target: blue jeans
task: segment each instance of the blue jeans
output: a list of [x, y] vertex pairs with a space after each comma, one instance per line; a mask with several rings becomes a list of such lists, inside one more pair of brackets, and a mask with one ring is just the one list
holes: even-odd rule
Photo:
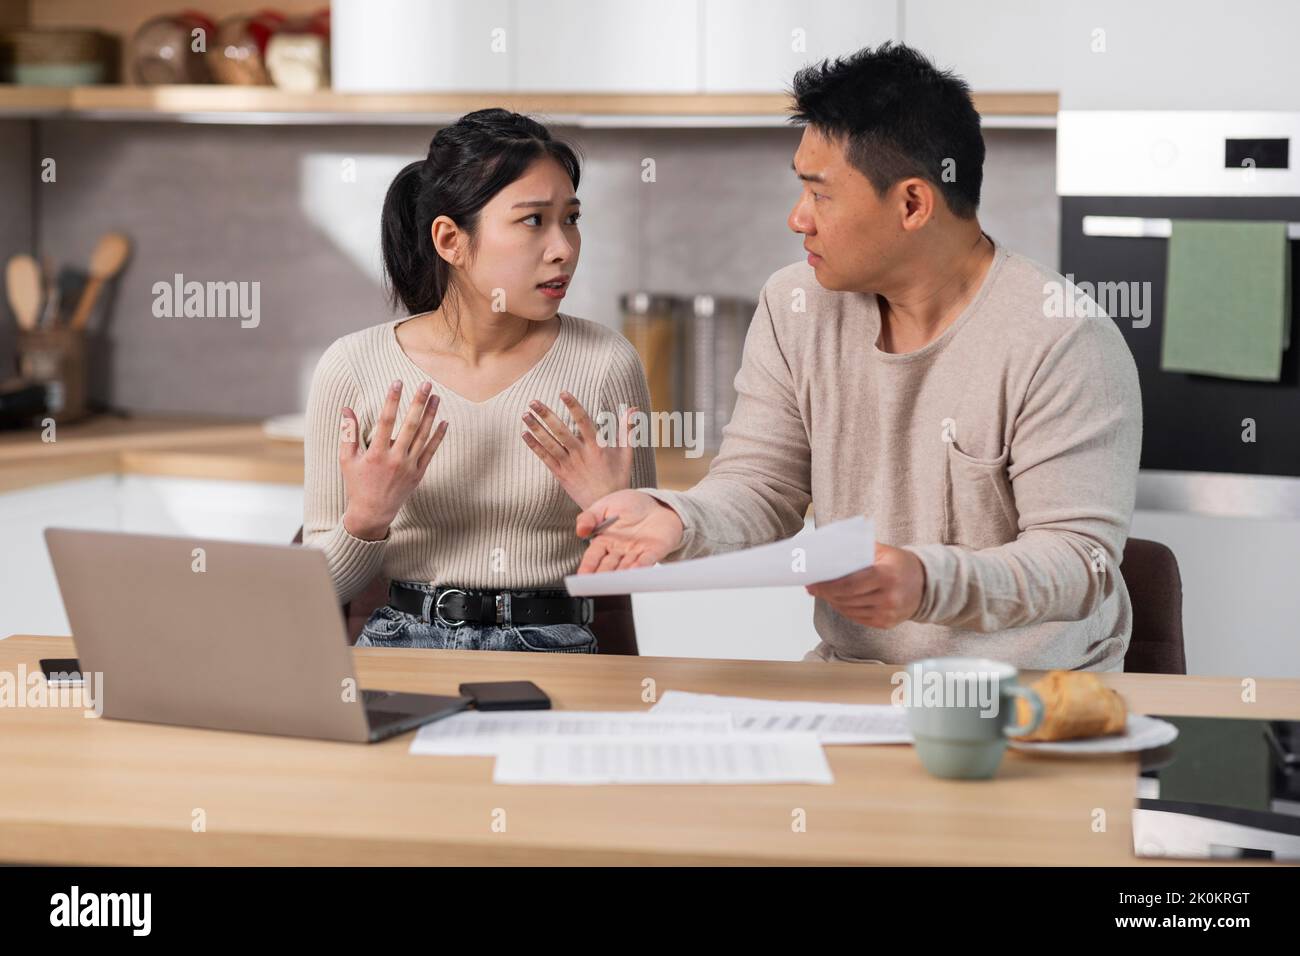
[[[372, 613], [363, 628], [356, 643], [357, 647], [392, 647], [467, 650], [526, 651], [558, 653], [597, 653], [596, 637], [589, 626], [566, 623], [542, 625], [522, 625], [502, 626], [472, 622], [448, 626], [435, 618], [427, 622], [420, 617], [383, 604]], [[537, 592], [518, 590], [511, 593], [517, 597], [527, 597]], [[431, 591], [429, 586], [415, 585]]]

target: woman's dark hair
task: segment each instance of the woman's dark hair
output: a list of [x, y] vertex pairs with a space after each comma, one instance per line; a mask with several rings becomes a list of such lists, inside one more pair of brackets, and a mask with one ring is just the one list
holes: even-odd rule
[[447, 216], [473, 238], [481, 210], [498, 192], [522, 176], [534, 161], [548, 156], [558, 162], [578, 189], [581, 165], [572, 147], [553, 138], [547, 128], [531, 118], [499, 108], [471, 112], [433, 135], [426, 158], [406, 165], [396, 176], [385, 195], [381, 220], [381, 244], [388, 296], [394, 308], [401, 304], [413, 315], [437, 309], [451, 290], [451, 266], [433, 249], [431, 224], [439, 216]]
[[979, 116], [972, 102], [969, 86], [952, 72], [939, 70], [924, 54], [906, 45], [887, 42], [875, 49], [865, 48], [845, 58], [826, 60], [798, 71], [793, 82], [794, 109], [791, 122], [810, 125], [833, 140], [844, 141], [847, 160], [869, 180], [880, 197], [901, 179], [918, 176], [937, 187], [952, 212], [960, 218], [972, 219], [979, 204], [985, 151]]

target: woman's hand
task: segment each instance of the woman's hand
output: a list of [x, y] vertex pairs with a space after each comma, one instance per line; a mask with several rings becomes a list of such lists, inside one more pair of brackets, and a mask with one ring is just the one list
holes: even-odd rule
[[523, 442], [542, 460], [574, 502], [583, 510], [603, 496], [630, 487], [633, 453], [629, 438], [631, 414], [637, 410], [629, 407], [620, 417], [619, 440], [611, 447], [601, 447], [596, 430], [589, 416], [574, 396], [565, 391], [560, 396], [577, 426], [577, 435], [553, 412], [540, 401], [529, 402], [533, 412], [523, 414], [523, 420], [529, 430], [522, 433]]
[[391, 386], [369, 447], [361, 451], [359, 428], [355, 412], [344, 406], [339, 449], [339, 461], [345, 485], [346, 503], [344, 526], [349, 534], [365, 540], [381, 540], [404, 503], [422, 478], [448, 427], [446, 419], [433, 428], [439, 402], [436, 396], [430, 401], [431, 384], [427, 381], [420, 386], [397, 436], [392, 438], [402, 383], [396, 380]]

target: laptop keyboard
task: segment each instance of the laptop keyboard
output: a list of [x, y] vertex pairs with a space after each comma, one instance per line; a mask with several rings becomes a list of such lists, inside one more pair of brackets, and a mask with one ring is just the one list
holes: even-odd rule
[[363, 689], [361, 692], [361, 702], [366, 706], [393, 696], [395, 692], [380, 690], [367, 690]]
[[373, 711], [368, 713], [368, 723], [371, 731], [376, 733], [389, 726], [410, 718], [411, 714], [385, 711]]

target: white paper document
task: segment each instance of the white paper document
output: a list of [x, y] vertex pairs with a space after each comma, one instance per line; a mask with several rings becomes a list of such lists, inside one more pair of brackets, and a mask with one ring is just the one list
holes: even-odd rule
[[816, 735], [809, 733], [765, 734], [682, 735], [512, 739], [503, 745], [497, 756], [493, 781], [505, 784], [686, 784], [833, 783], [833, 777]]
[[773, 733], [806, 732], [815, 734], [822, 745], [911, 743], [913, 739], [907, 725], [905, 709], [891, 705], [862, 705], [804, 701], [776, 701], [667, 690], [650, 710], [652, 714], [691, 714], [724, 713], [730, 716], [734, 730], [739, 733]]
[[613, 737], [634, 735], [638, 736], [683, 735], [698, 733], [717, 735], [731, 731], [731, 718], [724, 712], [670, 713], [654, 714], [649, 711], [622, 711], [600, 712], [551, 710], [517, 711], [465, 711], [420, 727], [410, 746], [409, 753], [419, 755], [496, 755], [505, 743], [512, 740], [546, 738], [572, 739], [583, 736]]
[[661, 591], [763, 587], [805, 585], [835, 579], [869, 566], [874, 562], [874, 521], [861, 515], [800, 533], [789, 539], [748, 549], [684, 561], [668, 562], [649, 567], [566, 576], [565, 583], [570, 595], [593, 596]]

